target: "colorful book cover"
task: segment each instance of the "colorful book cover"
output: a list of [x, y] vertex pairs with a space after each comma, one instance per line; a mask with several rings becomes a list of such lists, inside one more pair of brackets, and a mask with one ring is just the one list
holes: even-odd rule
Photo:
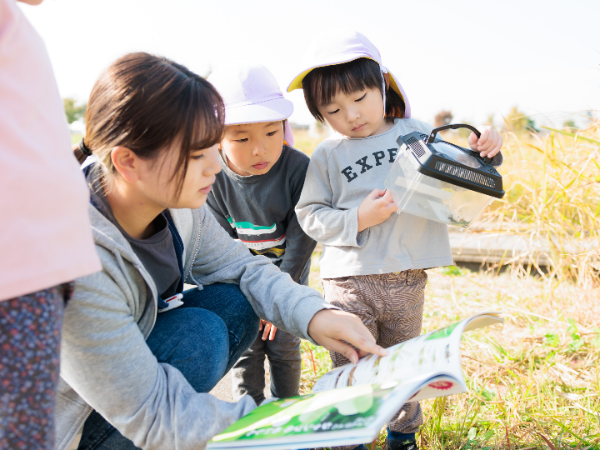
[[385, 357], [370, 355], [360, 360], [358, 364], [351, 364], [337, 368], [325, 375], [316, 383], [312, 394], [273, 401], [257, 408], [239, 420], [209, 442], [207, 449], [281, 449], [338, 446], [371, 442], [407, 400], [413, 401], [459, 393], [467, 390], [460, 363], [460, 340], [463, 332], [503, 321], [497, 313], [482, 313], [445, 328], [440, 329], [389, 348], [389, 355]]

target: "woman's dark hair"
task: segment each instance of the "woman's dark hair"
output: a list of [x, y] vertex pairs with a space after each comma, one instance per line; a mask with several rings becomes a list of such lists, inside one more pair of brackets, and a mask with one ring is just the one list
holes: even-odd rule
[[[177, 183], [176, 195], [180, 194], [188, 165], [190, 153], [196, 150], [210, 147], [221, 140], [224, 130], [224, 108], [222, 98], [211, 84], [185, 67], [166, 58], [139, 52], [125, 55], [110, 65], [94, 85], [88, 102], [85, 119], [86, 127], [85, 145], [99, 160], [105, 174], [114, 173], [111, 157], [111, 150], [117, 146], [127, 147], [140, 157], [149, 160], [156, 158], [162, 150], [176, 143], [180, 149], [176, 168], [170, 180]], [[75, 153], [78, 158], [82, 156], [79, 148]]]
[[[372, 59], [360, 58], [346, 63], [316, 68], [307, 74], [302, 82], [304, 95], [309, 111], [320, 122], [324, 124], [325, 120], [318, 109], [319, 105], [328, 105], [338, 93], [351, 94], [369, 88], [379, 90], [383, 97], [383, 82], [379, 64]], [[405, 109], [405, 103], [401, 96], [391, 88], [387, 86], [386, 95], [385, 116], [391, 121], [395, 117], [404, 117]]]

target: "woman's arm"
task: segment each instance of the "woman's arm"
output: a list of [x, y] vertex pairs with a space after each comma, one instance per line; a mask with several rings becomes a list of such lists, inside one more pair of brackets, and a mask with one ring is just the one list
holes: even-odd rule
[[[195, 211], [201, 224], [198, 252], [192, 268], [194, 278], [201, 284], [211, 284], [219, 282], [239, 283], [240, 288], [259, 317], [290, 333], [346, 355], [350, 360], [356, 360], [358, 355], [354, 348], [340, 341], [345, 341], [368, 353], [385, 354], [385, 350], [375, 344], [375, 340], [357, 316], [340, 311], [322, 311], [335, 308], [324, 301], [323, 297], [316, 290], [296, 284], [288, 274], [284, 274], [265, 257], [251, 255], [241, 242], [232, 240], [218, 224], [212, 215], [207, 213], [205, 207]], [[329, 326], [327, 318], [335, 320], [335, 327]]]
[[89, 404], [138, 447], [150, 450], [173, 448], [188, 450], [203, 448], [207, 441], [254, 408], [255, 404], [251, 398], [245, 397], [237, 404], [223, 402], [208, 394], [197, 394], [179, 371], [168, 364], [159, 364], [147, 345], [133, 314], [142, 315], [132, 310], [137, 295], [143, 298], [150, 294], [136, 268], [124, 260], [120, 268], [110, 269], [116, 265], [113, 254], [99, 247], [98, 252], [104, 266], [104, 271], [77, 280], [74, 295], [65, 312], [61, 349], [61, 377]]
[[240, 288], [259, 317], [269, 321], [279, 328], [305, 339], [311, 339], [307, 332], [309, 321], [318, 310], [334, 308], [324, 301], [321, 295], [313, 289], [297, 285], [288, 274], [283, 273], [265, 257], [252, 255], [243, 243], [231, 239], [205, 207], [194, 211], [200, 222], [200, 235], [197, 254], [192, 266], [192, 275], [198, 283], [204, 285], [222, 282], [239, 284]]

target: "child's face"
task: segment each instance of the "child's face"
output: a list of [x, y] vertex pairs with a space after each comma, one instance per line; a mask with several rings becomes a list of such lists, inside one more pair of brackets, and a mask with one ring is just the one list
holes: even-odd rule
[[239, 175], [245, 176], [266, 174], [280, 158], [283, 146], [284, 134], [283, 121], [278, 121], [226, 126], [225, 136], [221, 143], [221, 147], [227, 157], [227, 163], [230, 169]]
[[318, 106], [319, 111], [333, 129], [344, 136], [356, 138], [365, 137], [375, 135], [385, 131], [389, 127], [386, 123], [383, 116], [383, 100], [381, 92], [377, 89], [371, 89], [369, 88], [349, 94], [338, 92], [330, 104]]

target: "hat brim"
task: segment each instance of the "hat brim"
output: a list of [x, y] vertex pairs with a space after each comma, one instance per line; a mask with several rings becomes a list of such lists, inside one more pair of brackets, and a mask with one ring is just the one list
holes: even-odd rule
[[293, 112], [293, 102], [281, 97], [259, 103], [243, 105], [232, 107], [227, 107], [225, 117], [225, 125], [233, 125], [264, 122], [284, 120], [290, 117]]
[[[313, 70], [320, 67], [324, 67], [341, 64], [353, 61], [359, 58], [363, 58], [374, 59], [365, 55], [361, 54], [354, 57], [348, 57], [338, 62], [331, 63], [315, 66], [301, 73], [294, 78], [287, 88], [287, 92], [290, 92], [296, 89], [302, 89], [302, 83], [304, 78]], [[390, 84], [392, 89], [401, 96], [405, 104], [405, 118], [409, 118], [411, 115], [411, 109], [406, 95], [403, 89], [392, 72], [386, 69], [390, 77]]]
[[347, 63], [355, 60], [361, 58], [366, 58], [373, 59], [367, 55], [363, 53], [355, 53], [353, 54], [345, 54], [344, 57], [338, 60], [324, 64], [314, 66], [306, 70], [295, 77], [289, 85], [286, 92], [290, 92], [296, 89], [302, 89], [302, 82], [305, 77], [313, 70], [317, 68], [330, 66]]

